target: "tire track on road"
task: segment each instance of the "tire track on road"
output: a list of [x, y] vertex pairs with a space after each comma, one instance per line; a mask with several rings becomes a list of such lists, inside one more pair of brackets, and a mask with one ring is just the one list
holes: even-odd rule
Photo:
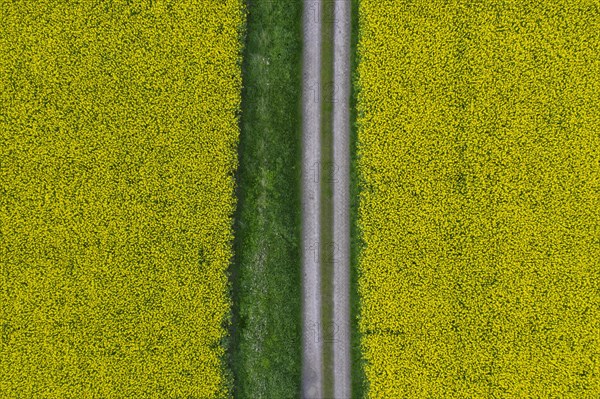
[[321, 154], [321, 98], [320, 94], [321, 80], [321, 27], [320, 12], [322, 5], [322, 0], [304, 0], [303, 23], [303, 77], [302, 100], [302, 240], [303, 302], [303, 335], [302, 397], [318, 399], [323, 397], [323, 357], [321, 323], [321, 285], [320, 260], [321, 226], [320, 222], [321, 204], [319, 169]]
[[349, 142], [350, 130], [350, 116], [349, 112], [350, 92], [350, 68], [351, 0], [339, 0], [335, 2], [334, 15], [333, 50], [334, 54], [333, 69], [333, 86], [335, 90], [333, 109], [333, 160], [335, 174], [333, 178], [333, 240], [337, 249], [334, 255], [333, 284], [333, 314], [335, 330], [335, 335], [333, 343], [333, 374], [334, 398], [339, 399], [351, 399], [351, 352], [350, 341], [351, 337], [350, 324], [350, 207], [349, 203], [350, 181], [350, 146]]

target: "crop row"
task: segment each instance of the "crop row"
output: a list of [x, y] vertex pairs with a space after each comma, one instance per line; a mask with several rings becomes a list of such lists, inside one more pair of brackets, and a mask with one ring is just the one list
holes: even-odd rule
[[233, 174], [237, 166], [238, 120], [241, 88], [241, 32], [246, 18], [242, 0], [72, 2], [44, 0], [33, 2], [4, 2], [0, 7], [0, 367], [0, 396], [4, 398], [197, 398], [230, 396], [231, 381], [223, 360], [231, 304], [227, 274], [232, 255]]
[[358, 165], [361, 191], [359, 213], [362, 247], [359, 259], [360, 331], [368, 398], [570, 397], [579, 398], [600, 396], [598, 285], [600, 280], [599, 211], [600, 142], [598, 109], [600, 102], [599, 8], [588, 3], [556, 0], [543, 2], [392, 1], [364, 0], [360, 1], [358, 87]]

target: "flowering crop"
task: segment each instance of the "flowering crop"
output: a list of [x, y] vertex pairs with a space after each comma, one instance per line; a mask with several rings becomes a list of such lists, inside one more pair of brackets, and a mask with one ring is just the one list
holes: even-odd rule
[[361, 0], [358, 79], [358, 164], [361, 182], [359, 221], [363, 243], [359, 261], [360, 331], [369, 398], [525, 398], [542, 397], [585, 398], [600, 397], [600, 206], [600, 12], [597, 1], [407, 1]]
[[203, 1], [137, 0], [93, 1], [40, 0], [36, 1], [0, 1], [0, 238], [0, 398], [185, 398], [230, 397], [230, 382], [222, 357], [230, 310], [227, 271], [231, 256], [234, 173], [237, 163], [238, 122], [241, 86], [240, 52], [244, 13], [242, 0]]

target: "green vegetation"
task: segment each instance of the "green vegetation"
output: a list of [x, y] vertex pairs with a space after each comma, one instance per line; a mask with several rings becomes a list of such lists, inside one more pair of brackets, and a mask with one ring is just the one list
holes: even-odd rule
[[231, 381], [224, 366], [224, 340], [230, 309], [227, 272], [232, 254], [233, 174], [237, 165], [238, 119], [241, 92], [240, 33], [245, 19], [241, 1], [77, 1], [3, 1], [0, 5], [0, 245], [0, 398], [218, 398], [230, 396]]
[[301, 24], [302, 0], [286, 2], [255, 0], [248, 6], [247, 37], [243, 64], [244, 80], [242, 125], [238, 177], [238, 207], [235, 226], [235, 260], [232, 274], [234, 298], [234, 328], [232, 332], [232, 353], [231, 360], [236, 380], [236, 397], [253, 399], [264, 398], [292, 398], [300, 396], [301, 360], [301, 318], [300, 203], [301, 121], [300, 113], [301, 63]]
[[358, 262], [360, 250], [362, 245], [358, 223], [359, 197], [360, 192], [358, 171], [357, 144], [358, 127], [356, 123], [357, 119], [357, 103], [358, 85], [357, 66], [359, 61], [357, 47], [359, 36], [359, 0], [352, 0], [351, 16], [352, 20], [351, 27], [351, 77], [352, 81], [350, 103], [350, 230], [350, 236], [351, 244], [350, 251], [351, 285], [350, 289], [351, 295], [351, 323], [352, 395], [356, 398], [363, 398], [365, 394], [366, 381], [364, 371], [364, 365], [360, 345], [360, 333], [359, 329], [360, 311], [360, 297], [358, 293], [358, 287], [359, 271]]
[[333, 397], [333, 344], [335, 337], [333, 314], [333, 273], [335, 246], [333, 239], [333, 181], [334, 177], [333, 152], [333, 106], [335, 95], [333, 61], [334, 57], [333, 40], [335, 3], [331, 1], [323, 1], [320, 16], [322, 25], [321, 70], [321, 161], [319, 167], [319, 180], [321, 188], [321, 213], [320, 217], [321, 227], [321, 296], [322, 300], [321, 317], [323, 340], [323, 397], [328, 398]]
[[482, 2], [462, 1], [398, 1], [360, 0], [358, 131], [361, 187], [359, 224], [364, 242], [360, 255], [361, 334], [369, 398], [600, 398], [600, 138], [600, 4], [567, 0]]

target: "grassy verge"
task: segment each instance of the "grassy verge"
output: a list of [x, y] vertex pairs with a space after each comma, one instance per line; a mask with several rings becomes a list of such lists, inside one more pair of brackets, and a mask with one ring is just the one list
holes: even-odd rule
[[232, 280], [234, 303], [231, 349], [231, 365], [236, 380], [235, 396], [239, 398], [290, 398], [299, 396], [301, 369], [301, 307], [300, 232], [300, 174], [301, 146], [300, 131], [301, 23], [302, 1], [281, 2], [258, 0], [248, 3], [247, 36], [243, 67], [244, 89], [242, 103], [243, 108], [237, 180], [238, 204], [235, 223], [235, 260], [232, 269]]
[[358, 292], [358, 259], [361, 245], [360, 232], [358, 225], [358, 213], [360, 185], [357, 164], [357, 135], [358, 131], [356, 123], [357, 117], [357, 105], [358, 83], [356, 73], [356, 68], [359, 61], [357, 48], [359, 33], [359, 0], [352, 0], [351, 18], [352, 16], [351, 37], [351, 77], [352, 81], [350, 103], [350, 154], [351, 158], [350, 169], [350, 184], [351, 252], [350, 256], [351, 274], [351, 324], [352, 378], [352, 394], [355, 399], [364, 397], [366, 390], [366, 382], [360, 345], [359, 321], [360, 315], [360, 298]]

